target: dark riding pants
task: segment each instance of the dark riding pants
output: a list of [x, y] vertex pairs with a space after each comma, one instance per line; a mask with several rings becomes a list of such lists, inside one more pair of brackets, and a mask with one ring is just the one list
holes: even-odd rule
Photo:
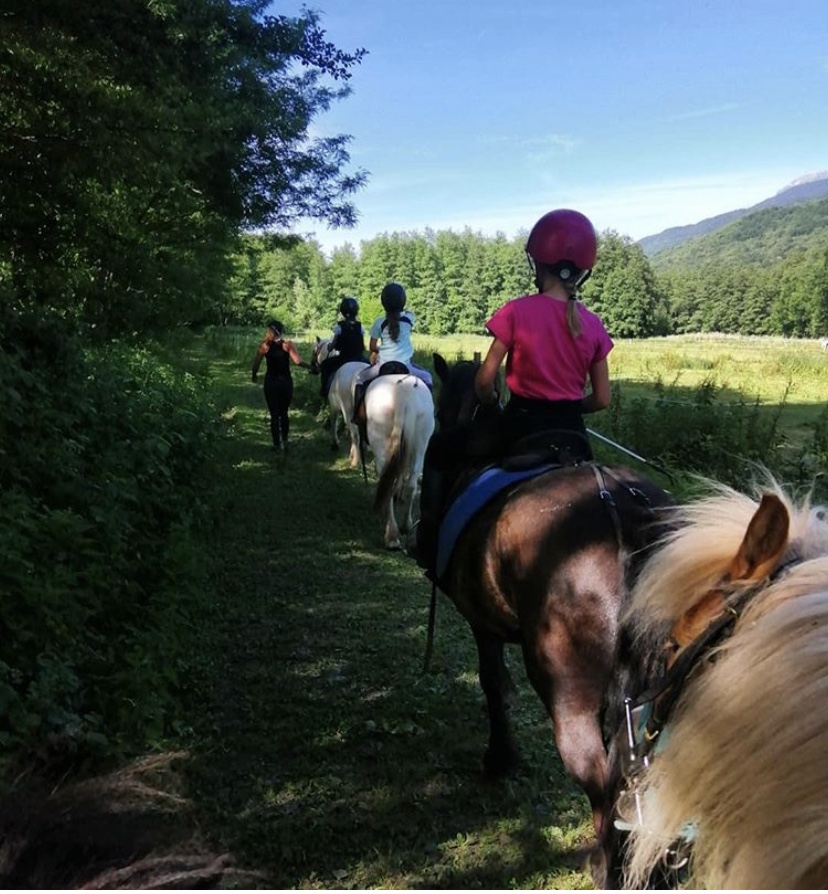
[[288, 442], [289, 424], [288, 412], [292, 401], [293, 391], [292, 377], [280, 376], [273, 377], [267, 376], [264, 381], [264, 393], [270, 415], [270, 429], [274, 447], [280, 448], [286, 446]]
[[554, 432], [554, 437], [550, 439], [559, 450], [562, 461], [588, 461], [594, 459], [581, 410], [581, 401], [550, 401], [529, 399], [513, 395], [505, 408], [502, 419], [502, 427], [504, 439], [504, 453], [508, 454], [522, 440], [541, 433]]

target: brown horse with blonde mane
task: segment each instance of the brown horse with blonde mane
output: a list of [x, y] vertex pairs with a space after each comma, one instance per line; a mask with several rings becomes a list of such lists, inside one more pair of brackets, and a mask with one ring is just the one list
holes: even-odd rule
[[628, 668], [619, 667], [619, 685], [628, 685], [635, 709], [612, 754], [612, 778], [627, 785], [618, 801], [616, 825], [627, 830], [618, 858], [624, 887], [647, 887], [682, 863], [681, 882], [695, 888], [757, 889], [825, 888], [828, 882], [828, 512], [805, 498], [797, 503], [772, 479], [752, 497], [717, 484], [710, 495], [680, 508], [677, 527], [653, 554], [637, 580], [625, 619]]
[[[520, 645], [529, 680], [546, 708], [563, 765], [589, 798], [596, 832], [601, 839], [612, 805], [607, 803], [607, 754], [602, 723], [618, 650], [620, 620], [632, 582], [648, 548], [660, 534], [664, 508], [673, 504], [667, 492], [631, 469], [592, 463], [555, 467], [499, 492], [477, 512], [458, 537], [440, 585], [470, 625], [478, 649], [480, 681], [487, 703], [491, 731], [483, 765], [492, 774], [512, 771], [520, 759], [508, 717], [512, 686], [503, 658], [506, 643]], [[438, 421], [444, 430], [469, 418], [475, 407], [472, 386], [477, 363], [462, 360], [450, 368], [443, 358], [435, 354], [435, 368], [442, 383], [438, 403]], [[592, 870], [598, 885], [608, 878], [602, 852], [596, 851]]]

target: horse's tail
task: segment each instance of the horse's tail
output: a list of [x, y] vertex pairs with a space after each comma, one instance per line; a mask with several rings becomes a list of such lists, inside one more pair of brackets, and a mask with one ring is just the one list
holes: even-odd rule
[[373, 504], [373, 510], [378, 513], [386, 512], [394, 496], [399, 481], [406, 469], [409, 459], [409, 440], [406, 436], [405, 423], [407, 412], [407, 402], [403, 393], [398, 393], [394, 405], [394, 417], [389, 446], [388, 460], [378, 481]]
[[378, 481], [373, 504], [373, 510], [378, 513], [385, 513], [394, 496], [398, 482], [403, 473], [406, 466], [407, 442], [403, 433], [398, 443], [390, 457]]

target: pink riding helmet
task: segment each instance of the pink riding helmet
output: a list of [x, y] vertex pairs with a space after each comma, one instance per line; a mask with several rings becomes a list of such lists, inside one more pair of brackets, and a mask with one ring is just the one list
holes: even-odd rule
[[587, 217], [577, 211], [566, 209], [558, 209], [549, 212], [539, 219], [531, 230], [526, 246], [526, 252], [535, 264], [564, 267], [571, 264], [579, 272], [591, 270], [595, 263], [597, 252], [597, 237], [593, 226]]

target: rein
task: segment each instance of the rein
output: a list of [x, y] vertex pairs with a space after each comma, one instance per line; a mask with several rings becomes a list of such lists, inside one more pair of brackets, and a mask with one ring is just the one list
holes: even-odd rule
[[604, 503], [613, 522], [620, 549], [623, 543], [623, 537], [620, 518], [615, 499], [606, 485], [605, 474], [612, 478], [639, 504], [648, 508], [652, 505], [646, 493], [638, 488], [627, 484], [606, 467], [593, 462], [592, 466], [598, 485], [600, 498]]

